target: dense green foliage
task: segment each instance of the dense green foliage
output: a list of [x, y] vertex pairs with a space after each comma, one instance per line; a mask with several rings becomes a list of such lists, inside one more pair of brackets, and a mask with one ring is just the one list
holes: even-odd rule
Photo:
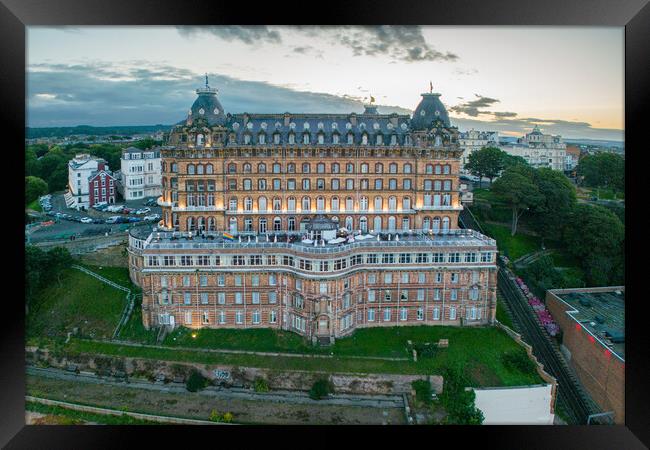
[[565, 279], [565, 276], [555, 267], [552, 259], [548, 256], [544, 255], [529, 265], [524, 269], [521, 270], [521, 274], [525, 277], [528, 282], [530, 288], [539, 296], [543, 296], [548, 289], [555, 289], [575, 287], [583, 287], [572, 285], [570, 280]]
[[505, 168], [505, 152], [495, 147], [485, 147], [477, 151], [471, 153], [468, 158], [465, 168], [474, 176], [478, 176], [481, 181], [483, 177], [489, 178], [490, 182]]
[[93, 135], [97, 136], [116, 135], [127, 135], [153, 133], [159, 131], [168, 131], [172, 125], [158, 125], [132, 126], [114, 126], [98, 127], [86, 125], [81, 125], [73, 127], [43, 127], [36, 128], [30, 127], [26, 127], [26, 138], [30, 139], [50, 137], [62, 137], [80, 135]]
[[501, 358], [505, 366], [510, 368], [514, 370], [525, 371], [535, 371], [535, 366], [526, 353], [518, 352], [506, 352], [502, 354]]
[[101, 414], [75, 410], [53, 405], [46, 405], [28, 400], [25, 404], [25, 410], [36, 412], [43, 414], [57, 416], [56, 424], [65, 425], [74, 425], [81, 424], [85, 422], [90, 422], [107, 425], [158, 425], [163, 423], [158, 422], [134, 418], [126, 414], [118, 415]]
[[586, 186], [610, 188], [625, 192], [625, 161], [622, 156], [612, 153], [601, 152], [583, 157], [579, 162], [576, 170], [578, 177], [584, 177], [583, 181]]
[[424, 380], [416, 380], [411, 383], [412, 386], [415, 391], [415, 397], [418, 402], [424, 405], [430, 405], [432, 402], [432, 393], [431, 384], [428, 378]]
[[444, 424], [451, 425], [479, 425], [483, 423], [484, 417], [483, 413], [475, 405], [475, 394], [473, 390], [466, 390], [465, 388], [471, 385], [469, 381], [458, 366], [451, 366], [445, 370], [443, 375], [444, 379], [443, 391], [438, 400], [448, 414], [444, 420]]
[[580, 261], [587, 281], [590, 286], [602, 286], [624, 284], [624, 247], [625, 231], [624, 226], [616, 215], [607, 209], [599, 206], [580, 204], [575, 207], [571, 213], [565, 234], [564, 243], [568, 253]]
[[203, 389], [209, 385], [209, 380], [205, 377], [197, 370], [193, 370], [188, 378], [186, 382], [186, 389], [191, 392], [196, 392]]
[[334, 393], [334, 386], [329, 378], [322, 378], [315, 381], [312, 386], [309, 392], [309, 397], [314, 400], [319, 400], [325, 398], [330, 394]]
[[533, 180], [542, 199], [530, 206], [530, 215], [528, 223], [533, 230], [544, 239], [553, 240], [560, 240], [572, 210], [576, 204], [576, 191], [574, 186], [568, 178], [561, 172], [546, 168], [541, 168], [533, 171]]
[[543, 194], [540, 192], [539, 187], [535, 182], [535, 169], [524, 165], [516, 165], [510, 167], [497, 179], [492, 187], [492, 191], [499, 196], [511, 209], [512, 213], [511, 230], [511, 234], [515, 236], [520, 217], [528, 210], [539, 206], [544, 200]]
[[34, 176], [26, 176], [25, 179], [25, 203], [29, 204], [37, 200], [40, 196], [45, 195], [48, 191], [48, 186], [46, 182], [42, 179]]
[[73, 260], [68, 250], [62, 247], [56, 247], [46, 252], [35, 246], [30, 245], [25, 247], [25, 282], [26, 302], [29, 307], [35, 295], [41, 289], [52, 284], [56, 281], [60, 282], [62, 274], [65, 268], [69, 267]]
[[257, 377], [254, 382], [254, 388], [255, 392], [260, 392], [264, 393], [265, 392], [269, 392], [270, 389], [267, 380], [261, 377]]

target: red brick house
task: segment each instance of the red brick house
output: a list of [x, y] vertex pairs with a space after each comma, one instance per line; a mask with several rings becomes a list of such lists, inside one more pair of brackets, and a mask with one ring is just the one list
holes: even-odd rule
[[91, 207], [100, 202], [115, 203], [117, 191], [116, 179], [106, 170], [101, 169], [89, 177], [89, 206]]

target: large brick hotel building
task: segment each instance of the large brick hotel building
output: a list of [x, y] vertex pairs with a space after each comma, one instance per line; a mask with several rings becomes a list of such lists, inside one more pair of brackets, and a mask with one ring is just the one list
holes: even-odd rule
[[330, 341], [361, 327], [425, 324], [464, 325], [492, 323], [496, 308], [496, 241], [470, 230], [457, 229], [458, 215], [461, 210], [458, 176], [460, 156], [457, 128], [452, 127], [439, 93], [424, 93], [413, 115], [381, 114], [370, 104], [362, 114], [226, 114], [207, 79], [185, 120], [174, 126], [162, 151], [162, 220], [153, 232], [131, 231], [129, 250], [131, 278], [143, 289], [142, 317], [146, 328], [162, 325], [223, 328], [271, 327], [291, 330], [314, 340]]

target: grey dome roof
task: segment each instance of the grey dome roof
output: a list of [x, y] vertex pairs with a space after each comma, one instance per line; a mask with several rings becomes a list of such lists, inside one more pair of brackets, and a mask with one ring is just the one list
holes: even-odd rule
[[216, 89], [210, 88], [206, 85], [206, 87], [196, 90], [198, 96], [192, 105], [189, 112], [187, 120], [189, 122], [197, 118], [205, 118], [210, 126], [215, 125], [224, 125], [226, 122], [226, 117], [224, 110], [217, 97], [217, 93]]
[[430, 128], [433, 121], [440, 119], [447, 128], [451, 126], [447, 111], [440, 99], [440, 93], [423, 93], [421, 101], [415, 110], [411, 122], [411, 128], [414, 130], [422, 130]]

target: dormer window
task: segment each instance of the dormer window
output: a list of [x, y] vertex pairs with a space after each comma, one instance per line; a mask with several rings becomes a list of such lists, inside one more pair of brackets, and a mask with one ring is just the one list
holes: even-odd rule
[[383, 143], [383, 137], [380, 133], [380, 135], [377, 135], [376, 140], [376, 144], [378, 145], [382, 145]]
[[324, 136], [322, 133], [318, 135], [318, 144], [324, 144]]
[[396, 145], [397, 143], [397, 137], [394, 133], [392, 136], [391, 134], [391, 139], [390, 144], [392, 145]]
[[334, 144], [339, 144], [339, 135], [336, 133], [335, 132], [332, 136], [333, 145]]
[[295, 134], [291, 133], [289, 135], [289, 144], [295, 144]]
[[280, 135], [279, 133], [275, 133], [274, 136], [274, 144], [279, 144], [280, 142]]
[[367, 134], [364, 133], [362, 136], [362, 145], [367, 145], [368, 143], [368, 138]]
[[265, 144], [265, 134], [259, 134], [258, 137], [258, 143], [261, 144]]
[[249, 143], [250, 145], [251, 140], [251, 136], [249, 134], [245, 134], [244, 137], [244, 144], [248, 145]]
[[305, 144], [309, 144], [310, 142], [310, 138], [308, 133], [304, 133], [306, 134], [303, 134], [303, 143]]
[[347, 138], [347, 143], [349, 144], [353, 144], [354, 137], [352, 133], [348, 133]]
[[438, 134], [435, 138], [435, 144], [433, 144], [437, 147], [441, 145], [442, 143], [441, 137]]

